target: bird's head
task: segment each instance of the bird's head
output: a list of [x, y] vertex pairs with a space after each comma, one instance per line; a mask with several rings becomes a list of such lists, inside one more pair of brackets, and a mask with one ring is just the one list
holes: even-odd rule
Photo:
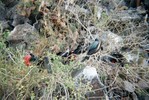
[[98, 37], [97, 39], [96, 37], [95, 41], [99, 41]]

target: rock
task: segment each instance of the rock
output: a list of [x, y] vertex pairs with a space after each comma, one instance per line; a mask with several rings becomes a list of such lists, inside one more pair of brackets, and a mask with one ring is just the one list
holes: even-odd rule
[[2, 2], [6, 5], [4, 6], [10, 8], [14, 6], [18, 3], [18, 0], [2, 0]]
[[12, 30], [14, 27], [10, 25], [10, 22], [8, 21], [0, 21], [1, 33], [8, 29], [8, 30]]
[[109, 10], [114, 10], [123, 6], [125, 6], [125, 4], [124, 0], [102, 0], [102, 5], [103, 5]]
[[15, 6], [7, 10], [6, 15], [6, 19], [9, 20], [13, 20], [15, 15], [18, 15], [17, 8], [17, 6]]
[[146, 58], [142, 59], [141, 67], [142, 65], [142, 67], [147, 68], [149, 67], [149, 59], [144, 59]]
[[102, 5], [104, 6], [109, 10], [113, 10], [115, 7], [114, 1], [113, 3], [111, 0], [101, 0]]
[[6, 13], [6, 9], [3, 3], [0, 1], [0, 21], [3, 21], [5, 19]]
[[14, 26], [14, 27], [21, 24], [28, 23], [30, 22], [29, 19], [24, 16], [22, 16], [17, 14], [13, 16], [13, 19], [12, 26]]
[[149, 89], [149, 88], [145, 89], [142, 89], [147, 92], [143, 93], [145, 92], [141, 93], [143, 92], [140, 93], [137, 93], [138, 99], [139, 100], [149, 100], [149, 95], [148, 97]]
[[98, 7], [97, 16], [98, 20], [100, 20], [102, 13], [103, 9], [102, 11], [102, 7]]
[[43, 28], [43, 25], [42, 20], [37, 20], [33, 25], [36, 30], [40, 33], [42, 28]]
[[26, 24], [18, 25], [12, 30], [7, 39], [8, 43], [9, 41], [9, 46], [15, 46], [15, 45], [19, 44], [22, 45], [20, 44], [25, 43], [27, 45], [32, 45], [38, 40], [39, 36], [35, 30], [33, 30], [33, 26], [32, 26], [27, 23], [24, 23]]
[[109, 50], [111, 50], [111, 51], [116, 49], [117, 48], [121, 47], [123, 43], [123, 38], [120, 36], [116, 34], [111, 32], [112, 31], [107, 31], [104, 33], [103, 34], [101, 37], [102, 42], [103, 40], [103, 45], [104, 45], [103, 49], [106, 48]]
[[124, 54], [123, 52], [125, 59], [126, 57], [127, 62], [130, 63], [136, 64], [143, 67], [148, 67], [149, 66], [149, 62], [148, 53], [147, 54], [146, 49], [141, 49], [143, 48], [136, 50], [132, 51], [134, 50], [126, 52], [126, 50]]
[[136, 8], [137, 5], [135, 4], [137, 4], [135, 0], [123, 0], [126, 2], [126, 6], [134, 8]]
[[[96, 69], [96, 68], [89, 66], [87, 66], [83, 69], [79, 70], [75, 73], [74, 73], [73, 77], [76, 79], [81, 78], [83, 75], [83, 79], [90, 81], [92, 81], [92, 79], [98, 76]], [[79, 72], [79, 73], [78, 74], [78, 72]], [[77, 74], [76, 75], [76, 73], [77, 73]]]
[[143, 89], [147, 89], [149, 87], [149, 83], [148, 85], [147, 82], [143, 80], [141, 80], [136, 84], [140, 87], [139, 88]]
[[149, 52], [149, 44], [145, 44], [147, 45], [141, 45], [140, 48], [145, 51], [148, 52]]
[[16, 6], [9, 8], [6, 13], [6, 20], [9, 20], [10, 21], [10, 25], [14, 26], [14, 27], [20, 24], [29, 23], [30, 23], [30, 20], [26, 17], [22, 15], [19, 15], [18, 12], [17, 4]]
[[[31, 25], [36, 24], [33, 26], [37, 27], [36, 26], [37, 25], [39, 24], [41, 27], [43, 23], [41, 19], [43, 19], [43, 13], [38, 11], [37, 10], [35, 14], [34, 12], [36, 11], [33, 11], [30, 15], [29, 17], [28, 17], [31, 22]], [[38, 29], [39, 28], [37, 28], [37, 29]]]
[[96, 69], [96, 68], [88, 66], [87, 65], [84, 69], [82, 75], [83, 73], [84, 78], [90, 81], [92, 81], [95, 77], [99, 77], [98, 76]]
[[136, 63], [137, 63], [139, 58], [138, 59], [138, 55], [136, 54], [131, 53], [127, 53], [124, 55], [128, 63], [133, 63], [131, 62]]
[[136, 12], [137, 10], [138, 14], [142, 14], [142, 15], [146, 13], [146, 11], [144, 7], [140, 6], [138, 8], [137, 6]]
[[[88, 97], [88, 100], [91, 100], [92, 97], [99, 98], [100, 96], [104, 96], [104, 93], [102, 92], [106, 92], [106, 90], [102, 82], [100, 80], [98, 76], [98, 74], [96, 68], [89, 66], [84, 67], [86, 68], [80, 69], [72, 73], [72, 76], [75, 80], [76, 89], [80, 88], [81, 87], [83, 86], [81, 85], [87, 85], [89, 83], [92, 87], [92, 91], [93, 91], [95, 92], [88, 91], [85, 95], [87, 99]], [[100, 88], [104, 88], [105, 89], [98, 89]]]
[[81, 13], [88, 14], [89, 13], [88, 9], [84, 9], [84, 8], [77, 5], [71, 6], [67, 6], [66, 4], [65, 9], [69, 11], [77, 14]]
[[134, 92], [135, 90], [135, 86], [131, 83], [127, 81], [124, 81], [124, 89], [128, 91], [129, 92]]
[[122, 22], [128, 21], [132, 21], [130, 20], [136, 21], [140, 21], [141, 20], [141, 16], [139, 16], [137, 11], [135, 10], [124, 10], [122, 11], [118, 11], [112, 14], [112, 20], [115, 21], [124, 21]]
[[147, 11], [148, 14], [149, 12], [149, 0], [144, 0], [144, 4], [145, 8]]
[[11, 20], [12, 23], [10, 24], [13, 26], [17, 26], [17, 25], [26, 23], [26, 22], [31, 24], [32, 26], [36, 21], [37, 20], [42, 18], [42, 14], [38, 12], [35, 14], [31, 13], [30, 15], [27, 15], [29, 16], [21, 14], [20, 12], [22, 12], [19, 7], [21, 4], [19, 3], [15, 3], [17, 4], [9, 8], [7, 8], [6, 17], [7, 20]]
[[138, 98], [138, 100], [149, 100], [149, 96], [146, 94], [142, 94], [144, 95], [139, 95]]

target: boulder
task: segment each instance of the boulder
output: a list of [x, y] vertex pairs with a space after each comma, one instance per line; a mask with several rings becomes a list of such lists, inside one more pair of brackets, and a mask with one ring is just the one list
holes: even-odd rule
[[136, 4], [137, 4], [135, 0], [124, 0], [126, 4], [126, 6], [134, 8], [138, 7], [137, 6]]
[[1, 31], [0, 36], [5, 30], [9, 29], [7, 30], [12, 30], [14, 27], [10, 25], [10, 21], [3, 20], [5, 21], [0, 21], [0, 31], [1, 29], [0, 33]]
[[[85, 68], [77, 70], [76, 71], [72, 73], [72, 76], [75, 80], [76, 89], [78, 89], [85, 86], [86, 85], [90, 84], [92, 86], [91, 89], [93, 91], [87, 91], [85, 95], [88, 100], [92, 100], [92, 98], [95, 98], [95, 100], [100, 100], [98, 99], [102, 97], [105, 98], [105, 94], [103, 93], [106, 93], [106, 90], [104, 85], [99, 78], [98, 75], [97, 71], [95, 67], [87, 66]], [[99, 88], [103, 88], [104, 89], [99, 89]]]
[[24, 43], [29, 46], [34, 45], [34, 41], [35, 43], [37, 39], [38, 41], [39, 36], [40, 35], [38, 35], [36, 30], [34, 30], [33, 26], [29, 25], [31, 24], [26, 23], [25, 24], [19, 25], [16, 26], [10, 33], [7, 39], [7, 40], [9, 44], [9, 46], [14, 46], [19, 45], [19, 46], [23, 44], [21, 43], [25, 44]]
[[149, 0], [144, 0], [145, 9], [149, 11]]
[[103, 49], [107, 50], [111, 50], [112, 51], [121, 47], [123, 43], [123, 38], [120, 36], [110, 31], [107, 31], [103, 33], [101, 37], [101, 39], [103, 42], [103, 47], [104, 45]]
[[125, 53], [125, 55], [124, 55], [128, 63], [137, 63], [139, 58], [137, 54], [128, 52], [129, 53]]
[[7, 9], [6, 15], [6, 19], [9, 20], [13, 20], [14, 16], [18, 14], [17, 11], [17, 6], [13, 6], [15, 7], [11, 7], [10, 9]]
[[5, 19], [6, 11], [4, 4], [0, 1], [0, 21], [3, 21]]
[[13, 16], [13, 19], [12, 26], [14, 26], [14, 27], [21, 24], [28, 23], [30, 22], [28, 18], [24, 16], [16, 14], [16, 15]]
[[14, 6], [18, 3], [18, 0], [2, 0], [2, 2], [6, 5], [4, 6], [10, 8]]

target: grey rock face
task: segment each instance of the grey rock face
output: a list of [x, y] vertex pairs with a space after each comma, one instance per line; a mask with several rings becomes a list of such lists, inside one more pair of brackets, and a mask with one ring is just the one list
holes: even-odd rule
[[134, 0], [125, 0], [127, 3], [129, 7], [135, 8], [137, 5], [136, 6], [136, 1]]
[[13, 20], [12, 25], [15, 26], [20, 25], [18, 24], [23, 24], [27, 22], [29, 23], [29, 19], [24, 16], [22, 16], [17, 14], [13, 16]]
[[18, 2], [18, 0], [2, 0], [3, 4], [5, 4], [5, 7], [11, 7], [15, 6]]
[[0, 3], [0, 21], [1, 21], [5, 19], [6, 11], [4, 4], [1, 2]]
[[4, 19], [8, 17], [9, 18], [14, 15], [15, 12], [16, 14], [16, 9], [17, 11], [16, 7], [14, 7], [18, 2], [18, 0], [1, 0], [0, 3], [0, 20], [6, 20]]
[[8, 21], [0, 21], [0, 35], [2, 35], [2, 34], [6, 29], [10, 29], [10, 27], [8, 23]]
[[144, 4], [146, 9], [149, 10], [149, 0], [144, 0]]
[[120, 48], [121, 46], [122, 44], [123, 46], [123, 41], [124, 41], [122, 37], [110, 31], [104, 31], [106, 32], [102, 34], [101, 39], [103, 41], [104, 49], [105, 49], [109, 50], [107, 49], [114, 50], [117, 48]]
[[15, 6], [7, 10], [6, 15], [6, 19], [13, 20], [15, 15], [17, 15], [17, 6]]
[[9, 8], [7, 7], [6, 6], [7, 12], [5, 12], [6, 14], [5, 18], [7, 18], [5, 19], [10, 21], [10, 25], [14, 27], [18, 25], [26, 23], [30, 23], [30, 20], [26, 17], [19, 14], [18, 11], [17, 5], [18, 5], [20, 4], [16, 4], [13, 6]]
[[28, 45], [32, 45], [37, 39], [38, 41], [39, 36], [33, 28], [33, 26], [32, 26], [27, 23], [21, 25], [17, 25], [13, 30], [13, 32], [12, 30], [7, 39], [8, 43], [9, 41], [10, 46], [15, 46], [19, 44], [21, 45], [21, 43], [26, 43]]

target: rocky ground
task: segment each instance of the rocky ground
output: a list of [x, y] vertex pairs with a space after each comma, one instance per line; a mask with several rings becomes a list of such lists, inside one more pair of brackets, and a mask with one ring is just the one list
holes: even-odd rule
[[0, 79], [1, 77], [0, 86], [0, 99], [5, 100], [40, 100], [62, 100], [64, 99], [69, 100], [116, 100], [148, 100], [149, 86], [149, 36], [148, 13], [148, 1], [146, 0], [137, 4], [135, 0], [82, 0], [50, 0], [52, 1], [44, 0], [0, 0], [0, 23], [1, 27], [0, 32]]

